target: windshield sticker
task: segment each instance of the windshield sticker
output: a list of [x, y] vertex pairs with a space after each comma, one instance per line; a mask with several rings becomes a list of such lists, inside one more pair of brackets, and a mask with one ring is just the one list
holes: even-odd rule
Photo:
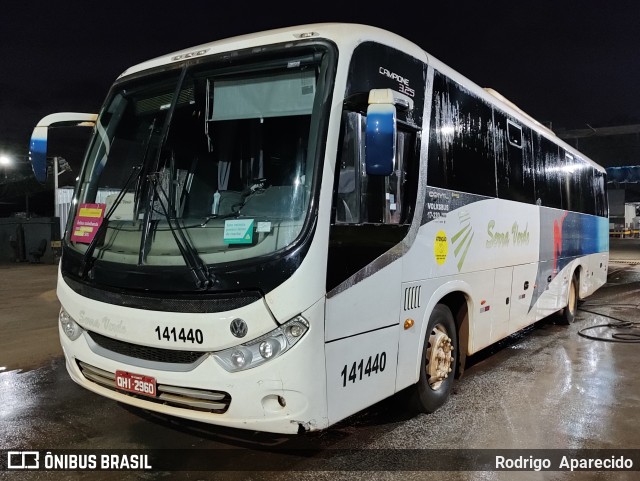
[[[134, 193], [130, 192], [124, 194], [109, 217], [112, 220], [123, 220], [134, 221], [134, 206], [135, 202]], [[119, 196], [114, 193], [107, 196], [106, 201], [106, 205], [110, 210]]]
[[254, 219], [233, 219], [225, 221], [223, 239], [225, 244], [251, 244], [253, 240], [253, 233]]
[[103, 221], [106, 204], [102, 203], [96, 204], [80, 204], [78, 213], [75, 219], [71, 235], [71, 240], [76, 242], [85, 243], [91, 243], [99, 227]]
[[267, 221], [263, 222], [258, 222], [257, 225], [256, 232], [261, 233], [269, 233], [271, 230], [271, 222]]

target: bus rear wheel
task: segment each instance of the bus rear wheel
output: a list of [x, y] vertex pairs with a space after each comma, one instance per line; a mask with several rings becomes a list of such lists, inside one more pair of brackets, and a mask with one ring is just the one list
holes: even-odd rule
[[568, 300], [567, 305], [560, 313], [558, 317], [558, 323], [565, 325], [571, 325], [574, 321], [577, 310], [578, 300], [578, 284], [576, 276], [573, 276], [569, 285]]
[[423, 413], [432, 413], [447, 401], [454, 381], [457, 341], [457, 332], [453, 316], [450, 309], [442, 304], [437, 304], [432, 312], [427, 326], [420, 371], [419, 379], [412, 389], [410, 404], [415, 411]]

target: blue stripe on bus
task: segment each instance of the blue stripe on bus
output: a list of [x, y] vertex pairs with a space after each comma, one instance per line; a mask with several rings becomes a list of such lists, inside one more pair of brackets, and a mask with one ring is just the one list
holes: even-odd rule
[[560, 248], [558, 253], [560, 258], [580, 256], [609, 251], [609, 232], [608, 219], [595, 216], [569, 212], [562, 225], [562, 235], [560, 239], [556, 239], [556, 245]]

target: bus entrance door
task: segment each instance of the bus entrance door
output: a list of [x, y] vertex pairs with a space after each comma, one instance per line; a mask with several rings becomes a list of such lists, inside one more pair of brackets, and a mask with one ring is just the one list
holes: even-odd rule
[[335, 422], [395, 393], [396, 370], [398, 350], [401, 262], [395, 262], [337, 294], [327, 298], [325, 341], [328, 410], [330, 424]]

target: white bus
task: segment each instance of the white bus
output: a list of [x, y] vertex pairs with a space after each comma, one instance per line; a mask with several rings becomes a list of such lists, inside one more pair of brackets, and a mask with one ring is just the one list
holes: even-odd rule
[[[455, 377], [463, 373], [466, 357], [552, 313], [568, 323], [573, 320], [578, 300], [590, 295], [607, 281], [608, 233], [605, 171], [495, 92], [481, 88], [404, 38], [377, 28], [351, 24], [312, 24], [231, 38], [166, 55], [128, 69], [116, 80], [99, 114], [78, 180], [64, 238], [57, 292], [62, 308], [58, 323], [68, 371], [75, 382], [100, 395], [147, 410], [223, 426], [280, 433], [321, 430], [401, 390], [410, 389], [409, 410], [431, 413], [446, 401]], [[31, 141], [34, 171], [41, 180], [46, 177], [46, 129], [40, 128]]]

